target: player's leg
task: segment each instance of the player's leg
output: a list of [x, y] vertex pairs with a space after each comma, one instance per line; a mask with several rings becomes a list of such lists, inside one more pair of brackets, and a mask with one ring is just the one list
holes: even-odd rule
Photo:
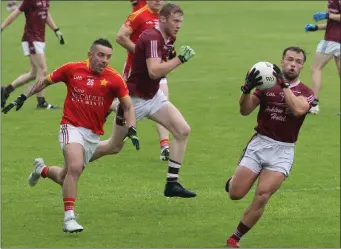
[[260, 141], [260, 138], [255, 134], [250, 140], [245, 147], [239, 160], [237, 169], [235, 171], [234, 175], [227, 180], [225, 187], [226, 193], [227, 191], [231, 200], [239, 200], [243, 198], [249, 191], [253, 185], [257, 178], [262, 168], [260, 159], [257, 155], [263, 149], [263, 145]]
[[[157, 123], [156, 124], [156, 128], [158, 133], [160, 144], [160, 150], [161, 148], [160, 155], [160, 160], [167, 161], [168, 161], [169, 157], [169, 152], [170, 154], [169, 147], [169, 131], [161, 125]], [[161, 90], [168, 99], [169, 99], [169, 91], [166, 77], [160, 80], [160, 88]]]
[[16, 88], [28, 83], [36, 78], [37, 73], [37, 69], [31, 58], [30, 59], [30, 71], [27, 73], [25, 73], [16, 78], [14, 81], [5, 87], [3, 86], [1, 86], [1, 98], [2, 96], [1, 107], [3, 108], [5, 106], [6, 102], [10, 95]]
[[[37, 69], [36, 79], [39, 79], [47, 76], [47, 65], [45, 56], [44, 52], [45, 48], [45, 44], [43, 43], [38, 42], [34, 42], [34, 44], [36, 51], [30, 55], [31, 59], [33, 63]], [[38, 93], [37, 94], [37, 108], [46, 109], [55, 109], [59, 107], [50, 104], [46, 101], [45, 96], [45, 90], [43, 90]]]
[[35, 186], [40, 178], [41, 177], [50, 179], [62, 186], [63, 184], [66, 173], [67, 172], [65, 167], [53, 166], [47, 166], [42, 158], [36, 158], [34, 161], [33, 166], [34, 164], [33, 170], [29, 177], [28, 181], [30, 186]]
[[330, 46], [328, 41], [322, 40], [319, 44], [317, 48], [317, 50], [314, 57], [314, 61], [311, 67], [312, 79], [312, 88], [314, 92], [315, 96], [315, 99], [311, 108], [309, 113], [316, 114], [319, 112], [319, 96], [320, 90], [322, 83], [322, 71], [326, 64], [331, 60], [333, 56], [334, 55], [329, 52], [329, 46]]
[[[190, 128], [188, 124], [178, 109], [172, 104], [168, 101], [163, 101], [159, 98], [160, 102], [152, 103], [153, 107], [156, 108], [162, 106], [159, 110], [151, 114], [150, 118], [164, 127], [173, 134], [172, 142], [170, 148], [169, 164], [167, 176], [167, 181], [164, 194], [167, 197], [182, 197], [186, 198], [195, 197], [196, 195], [194, 192], [187, 190], [181, 186], [178, 182], [179, 175], [179, 171], [182, 165], [183, 160], [186, 148], [188, 137], [190, 133]], [[158, 99], [157, 97], [154, 99]], [[167, 100], [166, 98], [163, 100]]]
[[90, 162], [91, 162], [100, 158], [107, 155], [114, 154], [118, 154], [122, 149], [124, 145], [124, 140], [126, 137], [128, 133], [128, 129], [125, 125], [124, 123], [123, 112], [122, 108], [118, 108], [115, 121], [113, 124], [112, 133], [109, 139], [100, 142], [90, 160]]
[[64, 206], [64, 232], [81, 232], [83, 229], [83, 227], [77, 223], [75, 218], [74, 209], [77, 193], [77, 187], [78, 181], [82, 172], [84, 168], [84, 148], [82, 144], [78, 143], [70, 143], [65, 145], [63, 151], [65, 163], [66, 173], [64, 181], [62, 187]]
[[227, 241], [227, 245], [230, 247], [239, 247], [238, 243], [241, 238], [254, 226], [261, 217], [264, 211], [265, 207], [268, 202], [270, 198], [280, 187], [282, 183], [285, 179], [285, 175], [281, 172], [271, 170], [263, 169], [260, 173], [259, 180], [253, 201], [249, 207], [246, 210], [240, 222], [237, 227], [236, 231], [230, 237]]

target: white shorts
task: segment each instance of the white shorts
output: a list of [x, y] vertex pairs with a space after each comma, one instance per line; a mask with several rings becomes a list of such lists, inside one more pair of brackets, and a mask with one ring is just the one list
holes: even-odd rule
[[131, 97], [132, 101], [133, 102], [137, 121], [141, 120], [146, 117], [148, 118], [149, 117], [158, 111], [166, 105], [170, 103], [168, 99], [160, 89], [158, 91], [152, 99], [145, 100], [145, 99], [135, 97]]
[[167, 84], [168, 82], [166, 77], [165, 77], [161, 79], [159, 83], [160, 85], [163, 84]]
[[38, 41], [30, 42], [24, 41], [23, 43], [22, 41], [22, 46], [24, 53], [25, 56], [27, 56], [31, 54], [44, 54], [45, 50], [45, 43], [43, 42], [36, 42]]
[[331, 41], [321, 40], [317, 47], [317, 50], [315, 51], [322, 53], [332, 55], [338, 57], [336, 56], [340, 56], [340, 46], [341, 44], [337, 42]]
[[82, 145], [84, 149], [84, 165], [88, 164], [98, 145], [100, 141], [100, 136], [94, 133], [90, 130], [82, 127], [76, 127], [69, 124], [63, 124], [61, 125], [60, 126], [59, 137], [59, 141], [62, 149], [63, 151], [64, 146], [71, 143], [78, 143]]
[[255, 173], [259, 174], [262, 169], [265, 169], [283, 173], [287, 177], [288, 177], [293, 164], [294, 158], [294, 149], [295, 145], [291, 143], [280, 142], [259, 134], [256, 134], [247, 145], [239, 162], [239, 166], [244, 166], [248, 168]]

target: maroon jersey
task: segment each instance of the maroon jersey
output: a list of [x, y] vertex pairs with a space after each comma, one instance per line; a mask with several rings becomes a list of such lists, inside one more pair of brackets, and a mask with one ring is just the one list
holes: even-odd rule
[[[265, 90], [256, 90], [253, 94], [260, 99], [260, 107], [257, 120], [258, 126], [254, 129], [260, 134], [266, 136], [278, 141], [290, 143], [295, 143], [298, 137], [299, 131], [306, 115], [303, 115], [299, 117], [293, 115], [289, 107], [285, 102], [284, 93], [280, 86], [276, 85], [275, 87]], [[297, 96], [301, 95], [306, 98], [310, 106], [314, 99], [314, 95], [313, 91], [298, 80], [296, 83], [292, 83], [289, 87], [296, 97]]]
[[33, 41], [44, 42], [45, 40], [45, 28], [48, 15], [49, 4], [49, 0], [23, 0], [20, 6], [19, 5], [19, 10], [25, 13], [26, 22], [23, 36], [22, 41], [33, 42]]
[[[334, 41], [340, 43], [341, 43], [341, 41], [340, 22], [334, 20], [328, 19], [325, 34], [325, 40], [330, 41]], [[340, 0], [328, 0], [328, 13], [339, 14], [341, 13], [341, 4]]]
[[146, 60], [150, 58], [160, 58], [160, 61], [167, 61], [169, 57], [169, 46], [165, 42], [163, 37], [160, 31], [156, 28], [152, 28], [144, 31], [139, 38], [136, 43], [134, 55], [132, 63], [131, 73], [127, 81], [128, 88], [131, 96], [133, 96], [145, 99], [152, 99], [158, 91], [159, 87], [159, 83], [161, 78], [157, 79], [152, 79], [149, 77], [147, 65]]

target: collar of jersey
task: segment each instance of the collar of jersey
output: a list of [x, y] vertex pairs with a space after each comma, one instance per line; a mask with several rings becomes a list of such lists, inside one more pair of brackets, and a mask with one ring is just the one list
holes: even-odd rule
[[294, 81], [295, 82], [290, 83], [289, 88], [295, 87], [296, 86], [300, 84], [300, 79], [299, 78]]

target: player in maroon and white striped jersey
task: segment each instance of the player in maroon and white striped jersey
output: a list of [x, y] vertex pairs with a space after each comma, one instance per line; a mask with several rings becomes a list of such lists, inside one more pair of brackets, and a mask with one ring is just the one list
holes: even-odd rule
[[340, 0], [328, 0], [328, 12], [318, 12], [313, 15], [315, 21], [327, 20], [327, 22], [322, 24], [307, 24], [305, 27], [306, 32], [310, 32], [320, 30], [325, 30], [325, 35], [323, 40], [318, 44], [313, 64], [311, 67], [312, 75], [312, 87], [314, 91], [315, 97], [312, 108], [310, 109], [310, 113], [315, 114], [319, 113], [319, 96], [320, 90], [322, 83], [322, 71], [326, 64], [334, 57], [338, 70], [339, 76], [341, 75], [340, 56], [341, 37], [340, 18], [341, 8], [341, 4]]
[[[10, 94], [16, 88], [36, 79], [44, 77], [47, 75], [47, 67], [44, 53], [45, 49], [45, 25], [47, 24], [55, 33], [61, 44], [64, 44], [64, 40], [63, 35], [54, 22], [49, 12], [49, 0], [23, 0], [19, 7], [13, 11], [1, 25], [1, 32], [9, 26], [20, 14], [25, 13], [26, 22], [24, 32], [22, 39], [22, 44], [24, 55], [30, 57], [31, 70], [27, 73], [21, 75], [6, 87], [1, 85], [1, 103], [2, 109], [5, 105], [6, 101]], [[45, 99], [45, 94], [43, 90], [37, 94], [38, 105], [37, 103], [37, 108], [48, 109], [56, 108], [56, 106], [49, 104]]]
[[294, 160], [294, 150], [300, 129], [309, 110], [314, 99], [313, 91], [302, 83], [299, 78], [300, 72], [303, 68], [306, 58], [306, 54], [301, 48], [295, 47], [288, 47], [283, 51], [281, 63], [282, 71], [274, 64], [274, 75], [277, 79], [277, 84], [272, 88], [265, 90], [256, 90], [253, 94], [249, 94], [253, 88], [262, 83], [262, 76], [257, 77], [260, 71], [253, 70], [246, 75], [246, 82], [242, 89], [243, 93], [239, 102], [241, 115], [245, 116], [250, 114], [260, 105], [257, 121], [256, 133], [252, 138], [245, 148], [233, 177], [229, 178], [226, 184], [226, 190], [232, 200], [240, 200], [247, 194], [257, 179], [258, 181], [253, 202], [246, 210], [235, 232], [228, 238], [227, 243], [228, 247], [239, 248], [239, 241], [257, 222], [261, 217], [264, 211], [266, 205], [273, 194], [278, 190], [285, 179], [289, 176]]

